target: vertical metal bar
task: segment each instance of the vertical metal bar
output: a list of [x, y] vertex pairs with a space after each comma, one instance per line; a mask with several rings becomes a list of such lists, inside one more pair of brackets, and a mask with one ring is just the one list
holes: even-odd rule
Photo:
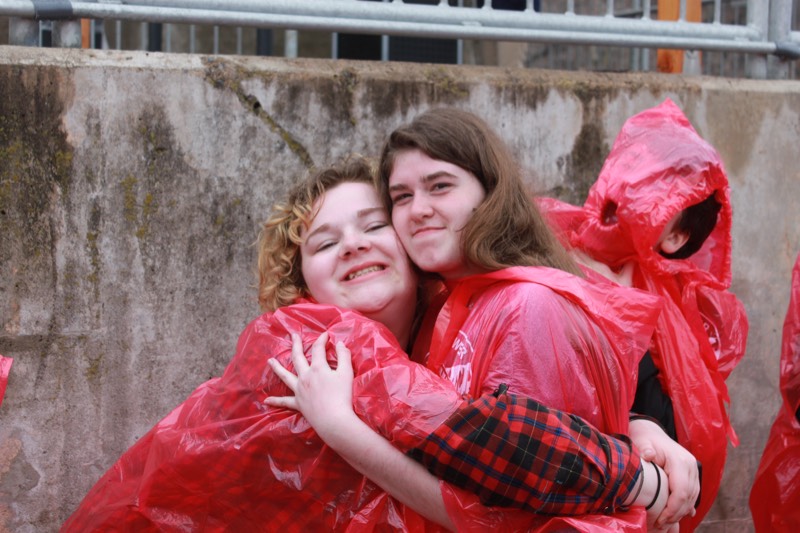
[[714, 0], [714, 10], [713, 23], [716, 24], [720, 24], [721, 22], [721, 1], [723, 0]]
[[[381, 35], [381, 61], [389, 61], [389, 35]], [[382, 0], [382, 2], [386, 3], [392, 0]]]
[[[768, 30], [768, 40], [772, 42], [785, 42], [791, 40], [792, 8], [792, 0], [770, 0]], [[788, 79], [790, 61], [773, 56], [768, 57], [768, 70], [767, 74], [770, 79]]]
[[236, 27], [236, 55], [242, 55], [243, 49], [243, 27]]
[[[464, 43], [463, 39], [456, 39], [456, 64], [460, 65], [463, 64], [463, 43]], [[463, 0], [458, 0], [457, 5], [459, 8], [463, 8]]]
[[575, 1], [573, 0], [568, 0], [567, 3], [567, 10], [565, 14], [574, 14], [575, 6]]
[[172, 50], [171, 46], [172, 32], [172, 23], [166, 23], [164, 27], [165, 29], [165, 38], [166, 44], [164, 50], [169, 54]]
[[339, 59], [338, 42], [338, 32], [333, 32], [331, 35], [331, 59]]
[[651, 0], [644, 0], [644, 2], [642, 10], [642, 19], [646, 20], [650, 20], [651, 18]]
[[687, 0], [680, 0], [679, 3], [679, 12], [678, 21], [686, 21], [687, 11]]
[[121, 50], [121, 43], [122, 25], [121, 20], [115, 20], [115, 50]]
[[213, 54], [216, 54], [215, 55], [219, 53], [219, 26], [215, 25], [214, 27], [213, 25]]
[[148, 34], [148, 26], [146, 22], [139, 22], [139, 45], [138, 50], [147, 50]]
[[[769, 35], [769, 16], [770, 0], [747, 0], [747, 22], [748, 26], [757, 29], [761, 34], [763, 42], [767, 40]], [[767, 79], [767, 55], [763, 55], [749, 54], [746, 58], [746, 75], [751, 78], [758, 79]]]
[[33, 19], [14, 17], [9, 17], [9, 42], [12, 45], [27, 46], [39, 46], [39, 22]]
[[298, 53], [298, 34], [297, 30], [285, 30], [284, 35], [284, 57], [289, 58], [296, 58]]
[[614, 16], [614, 0], [606, 0], [606, 15], [609, 16]]
[[195, 53], [196, 45], [196, 26], [192, 23], [189, 28], [189, 53]]

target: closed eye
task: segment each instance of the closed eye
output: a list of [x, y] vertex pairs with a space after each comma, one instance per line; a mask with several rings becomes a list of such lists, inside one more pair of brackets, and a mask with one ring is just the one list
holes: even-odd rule
[[316, 247], [315, 252], [318, 252], [323, 251], [335, 245], [337, 243], [334, 241], [324, 241], [324, 242], [320, 244]]
[[376, 222], [374, 223], [369, 225], [366, 229], [367, 232], [371, 232], [379, 230], [384, 228], [388, 226], [388, 222]]

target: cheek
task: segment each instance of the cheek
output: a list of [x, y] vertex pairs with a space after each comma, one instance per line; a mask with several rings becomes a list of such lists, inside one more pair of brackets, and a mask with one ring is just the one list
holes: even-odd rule
[[397, 208], [393, 210], [391, 219], [396, 234], [402, 242], [406, 238], [408, 234], [407, 227], [408, 218], [405, 214], [403, 209], [397, 209]]
[[324, 297], [324, 286], [321, 282], [321, 265], [312, 259], [304, 259], [301, 266], [301, 270], [307, 289], [311, 296], [318, 300]]

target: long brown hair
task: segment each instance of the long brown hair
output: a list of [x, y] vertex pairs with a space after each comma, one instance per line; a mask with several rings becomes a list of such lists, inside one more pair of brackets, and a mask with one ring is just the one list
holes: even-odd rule
[[304, 180], [293, 187], [284, 201], [275, 205], [269, 218], [263, 225], [259, 234], [257, 246], [258, 250], [257, 273], [258, 281], [258, 300], [263, 311], [272, 311], [282, 306], [292, 304], [298, 297], [307, 296], [307, 286], [302, 275], [300, 247], [303, 241], [300, 234], [303, 229], [314, 217], [316, 213], [313, 208], [313, 203], [327, 191], [342, 183], [352, 182], [373, 185], [374, 181], [372, 165], [365, 157], [357, 156], [350, 156], [338, 163], [325, 168], [314, 170]]
[[463, 230], [462, 242], [465, 258], [470, 266], [489, 271], [515, 266], [548, 266], [580, 275], [580, 269], [556, 238], [524, 185], [520, 168], [504, 142], [483, 120], [471, 113], [453, 108], [438, 108], [426, 112], [414, 119], [410, 124], [397, 128], [389, 137], [383, 148], [379, 164], [378, 191], [391, 214], [392, 207], [389, 192], [389, 179], [398, 153], [413, 149], [419, 149], [433, 159], [448, 162], [472, 173], [481, 183], [487, 195]]

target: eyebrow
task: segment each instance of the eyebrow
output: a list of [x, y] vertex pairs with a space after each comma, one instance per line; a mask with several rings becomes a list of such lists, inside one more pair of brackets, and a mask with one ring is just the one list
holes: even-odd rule
[[[421, 181], [424, 183], [428, 183], [434, 180], [443, 176], [451, 177], [455, 177], [452, 173], [442, 170], [440, 170], [424, 176], [422, 176]], [[388, 190], [390, 193], [394, 191], [406, 189], [409, 188], [403, 184], [397, 184], [392, 186], [389, 186]]]
[[[367, 208], [357, 211], [356, 216], [358, 219], [362, 219], [376, 212], [383, 212], [385, 208], [381, 207], [370, 207], [372, 208]], [[330, 230], [330, 224], [323, 224], [307, 235], [304, 240], [307, 242], [315, 235]]]

